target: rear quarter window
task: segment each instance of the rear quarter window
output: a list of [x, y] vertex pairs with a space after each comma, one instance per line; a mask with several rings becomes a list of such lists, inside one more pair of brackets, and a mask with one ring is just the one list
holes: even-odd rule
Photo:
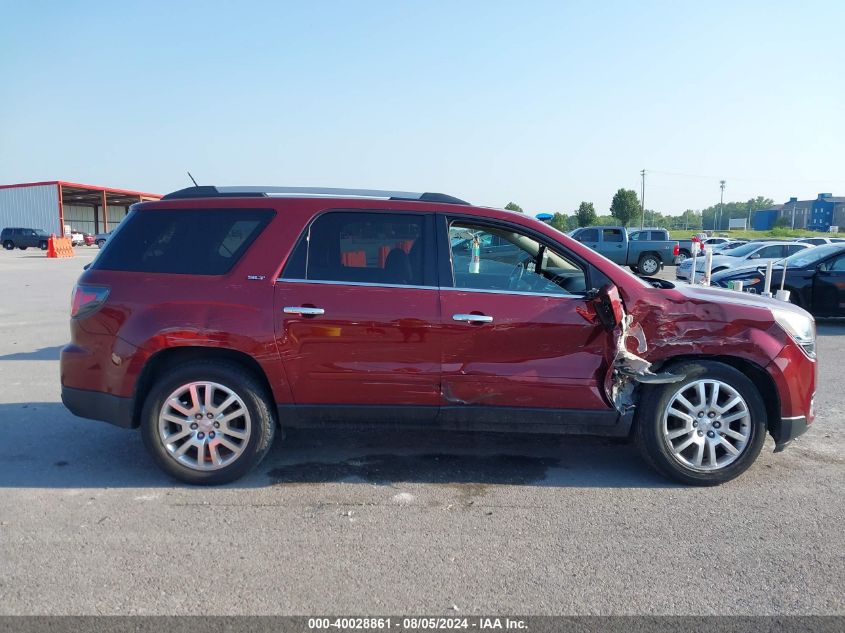
[[188, 210], [161, 210], [133, 211], [114, 232], [93, 264], [94, 269], [156, 273], [211, 275], [221, 275], [229, 272], [274, 216], [273, 210], [253, 209], [192, 209]]

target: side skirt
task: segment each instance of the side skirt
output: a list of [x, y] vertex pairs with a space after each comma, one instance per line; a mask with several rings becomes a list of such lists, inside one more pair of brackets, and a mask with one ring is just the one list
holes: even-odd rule
[[629, 434], [633, 418], [633, 410], [621, 415], [615, 410], [593, 410], [468, 406], [427, 407], [423, 406], [323, 405], [277, 405], [280, 423], [284, 427], [303, 428], [384, 429], [420, 429], [589, 435], [623, 437]]

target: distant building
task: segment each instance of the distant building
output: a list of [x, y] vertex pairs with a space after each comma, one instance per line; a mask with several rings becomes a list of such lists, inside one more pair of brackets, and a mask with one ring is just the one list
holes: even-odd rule
[[776, 224], [779, 218], [786, 218], [789, 225], [797, 229], [804, 229], [815, 231], [828, 232], [831, 226], [841, 226], [845, 232], [845, 196], [834, 196], [829, 193], [819, 193], [815, 200], [799, 200], [795, 197], [790, 198], [786, 203], [759, 210], [754, 214], [752, 225], [755, 230], [769, 230]]

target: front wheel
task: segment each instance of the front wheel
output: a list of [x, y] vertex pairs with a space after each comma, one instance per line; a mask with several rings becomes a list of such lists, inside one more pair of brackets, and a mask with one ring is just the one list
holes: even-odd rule
[[165, 373], [153, 386], [145, 400], [142, 412], [142, 434], [145, 445], [158, 465], [172, 477], [189, 484], [213, 485], [228, 483], [238, 479], [254, 468], [266, 455], [274, 436], [275, 420], [268, 397], [261, 385], [249, 372], [239, 365], [222, 361], [196, 361], [181, 365]]
[[46, 241], [43, 241], [39, 242], [39, 248], [42, 250], [47, 250], [48, 248], [48, 242]]
[[5, 249], [10, 251], [14, 249], [14, 244], [11, 240], [7, 240], [3, 242], [3, 246]]
[[735, 368], [714, 361], [697, 361], [675, 366], [667, 371], [684, 376], [682, 382], [646, 387], [638, 408], [636, 439], [644, 458], [659, 472], [682, 483], [694, 485], [718, 485], [739, 476], [755, 461], [763, 446], [767, 427], [767, 415], [761, 395], [753, 382]]
[[105, 243], [105, 240], [101, 239], [96, 241], [98, 248], [102, 249]]
[[660, 260], [655, 255], [647, 254], [640, 257], [637, 267], [642, 275], [651, 276], [658, 273], [660, 266]]
[[628, 266], [632, 272], [636, 274], [639, 274], [639, 268], [635, 265]]

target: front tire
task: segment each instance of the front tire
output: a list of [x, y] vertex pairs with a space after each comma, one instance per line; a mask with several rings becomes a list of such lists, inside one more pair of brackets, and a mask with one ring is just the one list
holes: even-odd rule
[[18, 248], [23, 251], [27, 250], [28, 247], [26, 246], [19, 246]]
[[97, 244], [98, 248], [102, 249], [106, 241], [106, 240], [101, 239], [96, 241], [96, 246]]
[[635, 437], [645, 460], [660, 473], [684, 484], [706, 486], [718, 485], [738, 477], [756, 460], [765, 441], [767, 417], [762, 397], [753, 382], [735, 368], [714, 361], [697, 361], [684, 363], [670, 368], [669, 372], [686, 376], [680, 383], [645, 386], [638, 410]]
[[265, 390], [252, 374], [240, 365], [224, 361], [195, 361], [180, 365], [166, 372], [153, 386], [146, 397], [142, 411], [141, 431], [145, 445], [155, 461], [167, 474], [185, 483], [201, 485], [219, 485], [237, 480], [253, 469], [264, 458], [272, 443], [275, 429], [275, 418], [271, 407], [272, 403]]
[[47, 250], [48, 248], [48, 242], [46, 241], [43, 241], [39, 242], [39, 248], [42, 250]]

